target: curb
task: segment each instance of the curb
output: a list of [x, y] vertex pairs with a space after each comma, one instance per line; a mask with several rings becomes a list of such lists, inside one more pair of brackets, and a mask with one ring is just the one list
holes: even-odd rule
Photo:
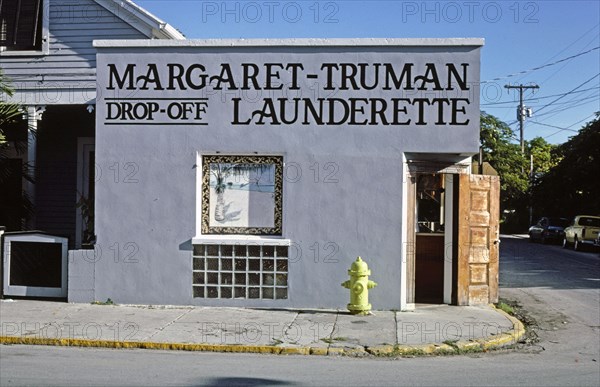
[[24, 337], [0, 336], [0, 344], [44, 345], [49, 346], [61, 346], [84, 347], [127, 349], [144, 349], [167, 350], [199, 351], [208, 352], [232, 352], [253, 353], [276, 354], [310, 354], [311, 347], [286, 347], [242, 345], [210, 344], [174, 343], [147, 342], [125, 341], [96, 340], [78, 339], [62, 339], [46, 338]]
[[187, 351], [210, 352], [237, 353], [252, 353], [286, 355], [336, 355], [349, 354], [342, 348], [306, 347], [280, 347], [264, 345], [243, 345], [209, 344], [175, 343], [149, 342], [125, 341], [70, 339], [43, 338], [29, 337], [0, 336], [0, 345], [28, 345], [82, 347], [93, 348], [134, 349], [171, 350]]
[[525, 326], [520, 320], [515, 317], [510, 315], [504, 311], [500, 309], [496, 308], [496, 306], [492, 304], [489, 305], [497, 312], [501, 314], [509, 320], [513, 324], [513, 328], [507, 332], [495, 338], [487, 341], [488, 347], [501, 346], [515, 344], [525, 335]]
[[450, 343], [418, 345], [413, 346], [405, 345], [383, 345], [368, 347], [353, 348], [335, 347], [281, 347], [265, 345], [241, 345], [177, 343], [97, 340], [26, 337], [0, 336], [0, 344], [7, 345], [40, 345], [124, 349], [144, 349], [236, 353], [252, 353], [286, 355], [303, 355], [332, 356], [339, 355], [355, 357], [362, 357], [368, 354], [381, 357], [457, 354], [468, 352], [481, 352], [499, 348], [517, 343], [525, 333], [525, 328], [521, 321], [490, 304], [494, 310], [503, 315], [514, 325], [511, 330], [489, 338], [470, 341], [461, 341]]

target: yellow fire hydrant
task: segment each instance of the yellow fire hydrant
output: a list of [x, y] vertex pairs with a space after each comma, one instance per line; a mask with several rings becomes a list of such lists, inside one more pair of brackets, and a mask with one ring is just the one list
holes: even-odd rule
[[368, 289], [371, 289], [377, 286], [377, 283], [368, 279], [368, 277], [371, 273], [366, 262], [364, 262], [359, 256], [352, 264], [348, 272], [350, 279], [340, 284], [345, 288], [350, 289], [350, 302], [347, 306], [348, 310], [353, 314], [365, 315], [369, 314], [372, 306], [368, 301]]

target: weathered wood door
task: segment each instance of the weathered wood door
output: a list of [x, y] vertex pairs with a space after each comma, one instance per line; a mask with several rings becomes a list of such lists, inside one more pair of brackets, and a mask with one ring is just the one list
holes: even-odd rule
[[478, 175], [460, 175], [459, 179], [458, 226], [458, 252], [456, 266], [456, 290], [453, 294], [453, 302], [458, 305], [472, 305], [498, 302], [499, 240], [499, 196], [500, 188], [498, 176]]

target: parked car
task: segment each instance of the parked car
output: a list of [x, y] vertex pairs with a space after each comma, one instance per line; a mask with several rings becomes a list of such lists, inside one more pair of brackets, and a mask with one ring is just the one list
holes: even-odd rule
[[568, 248], [571, 244], [575, 250], [580, 250], [584, 244], [593, 246], [600, 233], [600, 216], [579, 215], [575, 217], [571, 225], [564, 230], [563, 244], [563, 248]]
[[537, 223], [529, 228], [529, 235], [530, 241], [540, 241], [545, 244], [548, 243], [558, 243], [562, 242], [564, 235], [564, 228], [569, 225], [569, 220], [565, 218], [549, 217], [541, 217]]

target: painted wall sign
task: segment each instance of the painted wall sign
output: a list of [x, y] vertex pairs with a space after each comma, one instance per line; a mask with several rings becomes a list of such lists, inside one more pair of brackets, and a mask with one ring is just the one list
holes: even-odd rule
[[99, 78], [106, 104], [104, 119], [105, 125], [194, 125], [227, 124], [235, 126], [266, 125], [301, 125], [331, 126], [340, 125], [367, 126], [467, 126], [479, 112], [474, 99], [478, 92], [478, 62], [475, 67], [467, 58], [458, 58], [454, 55], [414, 53], [409, 54], [389, 53], [374, 53], [360, 56], [345, 54], [302, 55], [305, 59], [300, 61], [297, 54], [283, 53], [271, 58], [267, 55], [219, 55], [199, 53], [195, 55], [175, 54], [159, 58], [150, 54], [108, 61], [98, 71], [105, 76]]
[[[416, 212], [409, 207], [407, 171], [428, 164], [458, 174], [479, 149], [479, 84], [481, 39], [349, 39], [337, 40], [289, 39], [283, 40], [97, 41], [97, 81], [95, 162], [109, 174], [97, 180], [95, 192], [97, 245], [110, 252], [109, 247], [134, 242], [139, 248], [136, 265], [116, 264], [111, 257], [94, 263], [94, 297], [130, 303], [184, 304], [259, 307], [318, 307], [339, 308], [347, 303], [347, 293], [340, 285], [350, 262], [360, 255], [367, 259], [380, 284], [370, 300], [377, 309], [399, 309], [407, 304], [407, 215]], [[112, 178], [113, 165], [137, 165], [136, 184], [125, 184]]]

